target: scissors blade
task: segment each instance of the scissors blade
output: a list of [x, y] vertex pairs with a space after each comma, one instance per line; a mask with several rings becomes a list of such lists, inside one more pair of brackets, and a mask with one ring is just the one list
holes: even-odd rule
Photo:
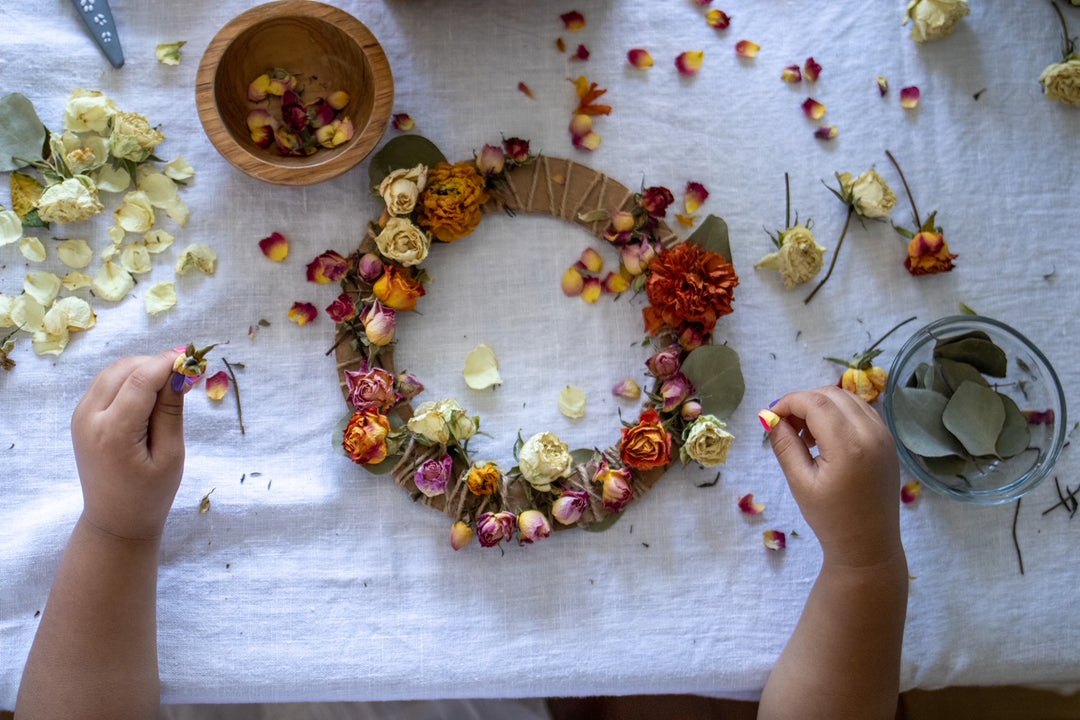
[[120, 43], [117, 29], [108, 0], [70, 0], [95, 41], [111, 64], [116, 68], [122, 67], [124, 63], [124, 56]]

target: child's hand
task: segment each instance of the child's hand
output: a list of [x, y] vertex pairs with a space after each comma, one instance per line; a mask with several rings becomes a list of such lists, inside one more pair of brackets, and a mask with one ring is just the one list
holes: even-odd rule
[[84, 497], [84, 519], [100, 529], [120, 537], [138, 539], [156, 538], [160, 536], [181, 479], [185, 453], [183, 435], [183, 395], [173, 390], [170, 381], [177, 352], [170, 350], [153, 357], [129, 357], [118, 360], [98, 375], [73, 413], [72, 436]]
[[[902, 552], [899, 527], [899, 468], [895, 445], [889, 430], [874, 410], [857, 396], [833, 385], [816, 390], [792, 393], [783, 397], [771, 410], [783, 419], [770, 433], [773, 449], [805, 518], [817, 535], [827, 561], [852, 566], [863, 566], [883, 562]], [[815, 458], [810, 451], [816, 444], [819, 453]]]

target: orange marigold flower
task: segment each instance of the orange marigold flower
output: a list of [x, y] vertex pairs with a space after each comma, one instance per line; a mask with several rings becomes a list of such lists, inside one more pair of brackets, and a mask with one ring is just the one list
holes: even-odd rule
[[430, 232], [437, 239], [444, 242], [453, 242], [472, 233], [481, 221], [482, 207], [489, 199], [485, 179], [477, 172], [474, 162], [461, 162], [456, 164], [441, 163], [429, 171], [427, 185], [420, 197], [419, 224]]
[[620, 455], [623, 462], [628, 466], [640, 471], [645, 471], [665, 466], [671, 463], [672, 438], [663, 427], [659, 413], [654, 407], [643, 412], [637, 425], [622, 430], [622, 440], [620, 444]]
[[426, 294], [424, 287], [415, 277], [409, 269], [391, 265], [387, 265], [384, 273], [376, 282], [373, 287], [373, 291], [378, 300], [386, 306], [398, 311], [410, 311], [415, 310], [419, 298]]
[[699, 326], [706, 335], [712, 332], [719, 317], [731, 313], [734, 289], [739, 283], [734, 267], [722, 256], [708, 251], [693, 243], [685, 242], [661, 253], [650, 264], [646, 290], [650, 305], [643, 309], [646, 330], [655, 337], [665, 325], [678, 332], [688, 325]]
[[953, 260], [959, 256], [951, 253], [948, 245], [943, 235], [932, 232], [920, 232], [911, 239], [908, 246], [908, 257], [905, 261], [905, 266], [911, 274], [915, 276], [948, 272], [952, 270], [954, 266]]
[[357, 411], [350, 420], [345, 430], [343, 438], [343, 447], [353, 461], [362, 465], [377, 464], [385, 460], [388, 454], [387, 437], [390, 431], [389, 419], [376, 410]]

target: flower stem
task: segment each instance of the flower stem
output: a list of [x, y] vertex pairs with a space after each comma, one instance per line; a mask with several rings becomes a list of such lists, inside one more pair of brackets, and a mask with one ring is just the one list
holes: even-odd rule
[[1074, 50], [1074, 45], [1068, 33], [1067, 22], [1058, 4], [1052, 0], [1051, 3], [1057, 15], [1062, 27], [1063, 35], [1063, 57], [1066, 62]]
[[844, 227], [837, 244], [831, 263], [825, 276], [804, 300], [804, 304], [808, 304], [829, 278], [831, 276], [848, 230], [850, 225], [850, 221], [854, 211], [854, 205], [849, 205]]
[[900, 175], [906, 193], [912, 208], [917, 230], [921, 232], [922, 228], [921, 220], [912, 194], [904, 173], [890, 151], [886, 150], [886, 154]]
[[916, 319], [917, 316], [912, 316], [897, 324], [882, 336], [867, 349], [864, 354], [870, 353], [872, 351], [894, 332], [904, 325]]
[[243, 420], [239, 386], [232, 365], [223, 356], [222, 359], [232, 380], [240, 428], [242, 435], [246, 435], [246, 431]]
[[790, 229], [791, 225], [791, 211], [790, 192], [789, 173], [785, 172], [784, 176], [785, 180], [786, 213], [785, 218], [785, 229]]

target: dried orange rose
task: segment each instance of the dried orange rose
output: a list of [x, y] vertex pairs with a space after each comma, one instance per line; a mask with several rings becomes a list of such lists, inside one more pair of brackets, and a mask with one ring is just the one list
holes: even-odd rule
[[693, 243], [683, 243], [663, 252], [650, 264], [646, 290], [650, 305], [642, 310], [647, 332], [656, 336], [665, 325], [679, 332], [686, 326], [695, 326], [708, 335], [712, 332], [719, 317], [731, 313], [734, 289], [739, 283], [734, 267], [722, 256], [708, 251]]
[[905, 266], [912, 275], [936, 274], [950, 271], [954, 268], [953, 260], [959, 256], [951, 253], [943, 234], [931, 232], [920, 232], [911, 239], [908, 246], [908, 257], [905, 261]]
[[496, 464], [490, 462], [483, 465], [470, 468], [467, 477], [467, 486], [473, 494], [482, 496], [495, 494], [498, 490], [501, 480], [501, 472]]
[[620, 446], [620, 455], [623, 462], [630, 467], [640, 471], [645, 471], [665, 466], [671, 463], [672, 438], [663, 427], [658, 411], [653, 407], [643, 412], [637, 425], [622, 430], [622, 440]]
[[389, 419], [376, 410], [357, 411], [350, 420], [345, 430], [343, 438], [343, 447], [353, 461], [362, 465], [377, 464], [385, 460], [388, 454], [387, 437], [390, 431]]
[[482, 207], [489, 199], [484, 178], [478, 173], [473, 162], [462, 162], [455, 164], [441, 163], [429, 171], [427, 186], [420, 196], [420, 207], [419, 224], [430, 232], [437, 239], [444, 242], [453, 242], [472, 233], [479, 224], [482, 216]]
[[415, 310], [419, 298], [426, 294], [424, 287], [413, 275], [409, 270], [397, 266], [387, 265], [384, 273], [376, 282], [373, 287], [373, 291], [378, 300], [388, 307], [400, 311], [410, 311]]
[[840, 382], [841, 388], [856, 395], [869, 403], [873, 403], [877, 401], [880, 395], [886, 388], [888, 375], [886, 370], [875, 365], [865, 369], [849, 368], [844, 371]]

